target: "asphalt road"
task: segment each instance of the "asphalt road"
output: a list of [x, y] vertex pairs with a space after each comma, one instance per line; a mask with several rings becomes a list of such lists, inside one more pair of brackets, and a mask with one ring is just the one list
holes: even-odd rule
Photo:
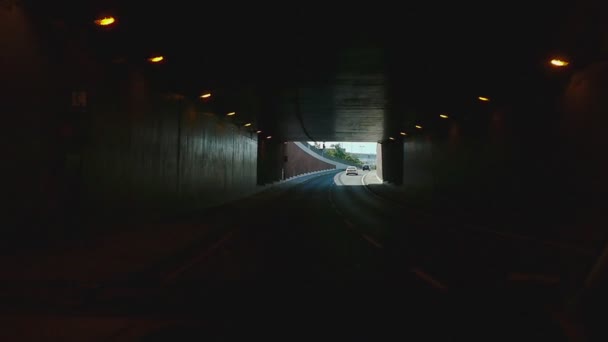
[[[297, 339], [384, 340], [422, 336], [422, 340], [455, 340], [477, 338], [496, 340], [560, 340], [564, 335], [552, 314], [560, 299], [559, 276], [545, 275], [555, 265], [552, 259], [540, 268], [522, 269], [529, 262], [522, 262], [522, 244], [499, 236], [445, 227], [445, 220], [430, 220], [380, 198], [364, 186], [363, 177], [369, 177], [368, 172], [347, 176], [343, 172], [316, 177], [273, 199], [257, 201], [235, 213], [223, 224], [232, 228], [210, 254], [206, 252], [166, 278], [167, 289], [184, 296], [172, 306], [177, 312], [207, 304], [223, 314], [213, 318], [229, 325], [217, 335], [248, 331], [267, 339]], [[539, 281], [529, 281], [530, 274], [536, 274]], [[520, 279], [515, 279], [512, 274], [520, 274]]]
[[[188, 340], [239, 341], [246, 339], [380, 341], [401, 339], [442, 341], [480, 339], [498, 341], [564, 340], [563, 328], [555, 317], [570, 285], [563, 281], [564, 268], [577, 260], [572, 252], [498, 234], [467, 228], [465, 222], [453, 222], [447, 217], [430, 217], [383, 199], [364, 186], [364, 177], [373, 177], [368, 171], [347, 177], [342, 171], [313, 177], [284, 191], [261, 194], [245, 201], [188, 218], [215, 227], [210, 239], [116, 286], [100, 290], [84, 307], [52, 316], [88, 317], [90, 327], [111, 326], [112, 333], [96, 334], [109, 341], [167, 341]], [[59, 323], [50, 324], [47, 318], [46, 324], [65, 333], [71, 329], [83, 341], [82, 323], [76, 321], [61, 328]]]

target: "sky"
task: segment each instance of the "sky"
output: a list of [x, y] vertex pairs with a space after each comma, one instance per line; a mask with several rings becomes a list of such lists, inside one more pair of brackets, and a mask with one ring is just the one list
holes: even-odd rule
[[[333, 144], [339, 144], [346, 149], [347, 152], [354, 153], [376, 154], [376, 148], [377, 142], [325, 142], [327, 149]], [[309, 144], [314, 144], [314, 142], [309, 142]]]

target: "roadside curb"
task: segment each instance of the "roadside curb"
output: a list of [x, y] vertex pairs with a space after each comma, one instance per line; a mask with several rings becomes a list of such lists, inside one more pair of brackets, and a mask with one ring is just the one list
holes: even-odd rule
[[[387, 202], [390, 202], [391, 204], [401, 208], [407, 208], [399, 202], [391, 198], [378, 194], [376, 191], [372, 190], [368, 183], [365, 181], [367, 176], [368, 176], [372, 173], [367, 173], [362, 177], [361, 182], [365, 189], [372, 195], [380, 200]], [[389, 184], [382, 182], [384, 183], [378, 184], [379, 185], [389, 185]], [[375, 176], [377, 177], [377, 173]]]

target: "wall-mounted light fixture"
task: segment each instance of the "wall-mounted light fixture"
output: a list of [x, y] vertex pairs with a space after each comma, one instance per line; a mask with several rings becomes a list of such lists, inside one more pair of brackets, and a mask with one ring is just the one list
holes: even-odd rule
[[115, 23], [116, 21], [116, 19], [112, 16], [105, 16], [95, 20], [94, 23], [99, 26], [109, 26]]
[[570, 63], [564, 59], [554, 58], [550, 60], [550, 64], [555, 67], [564, 67], [569, 65]]
[[148, 59], [149, 62], [154, 63], [158, 63], [163, 61], [164, 60], [164, 56], [157, 55], [159, 56], [153, 56], [149, 58]]

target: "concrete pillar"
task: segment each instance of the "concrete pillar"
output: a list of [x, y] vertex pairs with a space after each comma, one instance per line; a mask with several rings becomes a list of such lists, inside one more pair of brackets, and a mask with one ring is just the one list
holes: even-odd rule
[[383, 175], [382, 150], [382, 146], [384, 146], [380, 143], [378, 143], [376, 147], [376, 170], [378, 178], [383, 179]]
[[283, 167], [285, 151], [284, 150], [284, 144], [278, 140], [272, 139], [267, 139], [264, 137], [260, 136], [258, 142], [258, 152], [257, 175], [257, 185], [263, 185], [275, 182], [281, 180], [283, 175]]
[[400, 186], [403, 182], [403, 143], [398, 141], [390, 141], [382, 143], [379, 160], [381, 178], [386, 182], [392, 183]]

